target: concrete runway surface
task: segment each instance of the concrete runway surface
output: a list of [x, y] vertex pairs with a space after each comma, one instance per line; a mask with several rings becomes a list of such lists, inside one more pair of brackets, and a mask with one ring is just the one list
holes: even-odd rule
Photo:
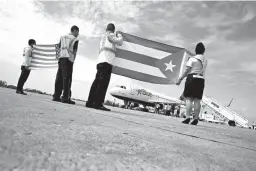
[[198, 126], [188, 125], [181, 124], [181, 119], [160, 115], [136, 111], [117, 108], [112, 108], [111, 112], [100, 111], [86, 108], [83, 103], [79, 102], [75, 105], [69, 105], [51, 101], [51, 97], [49, 96], [30, 93], [26, 96], [16, 94], [14, 90], [2, 88], [0, 88], [0, 170], [19, 170], [30, 171], [44, 170], [48, 171], [63, 170], [117, 170], [124, 171], [128, 170], [139, 171], [145, 170], [148, 171], [162, 170], [181, 171], [256, 171], [256, 131], [247, 129], [237, 128], [221, 125], [200, 122]]

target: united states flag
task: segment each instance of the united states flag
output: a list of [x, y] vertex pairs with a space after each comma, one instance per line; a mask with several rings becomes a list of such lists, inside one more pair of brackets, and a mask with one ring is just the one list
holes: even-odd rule
[[30, 67], [28, 67], [32, 70], [39, 69], [44, 69], [55, 68], [58, 66], [58, 62], [57, 58], [59, 57], [60, 50], [58, 44], [54, 44], [50, 45], [34, 45], [33, 48], [32, 53], [32, 57], [30, 63]]

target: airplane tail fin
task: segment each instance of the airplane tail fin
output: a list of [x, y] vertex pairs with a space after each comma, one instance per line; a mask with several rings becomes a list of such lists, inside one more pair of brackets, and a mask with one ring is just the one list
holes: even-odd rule
[[233, 100], [233, 97], [230, 102], [227, 106], [227, 107], [231, 107], [230, 106]]

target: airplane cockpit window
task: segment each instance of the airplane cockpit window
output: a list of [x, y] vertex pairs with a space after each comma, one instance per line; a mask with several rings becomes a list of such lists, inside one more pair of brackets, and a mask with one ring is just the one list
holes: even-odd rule
[[126, 87], [125, 86], [121, 86], [121, 88], [126, 89]]

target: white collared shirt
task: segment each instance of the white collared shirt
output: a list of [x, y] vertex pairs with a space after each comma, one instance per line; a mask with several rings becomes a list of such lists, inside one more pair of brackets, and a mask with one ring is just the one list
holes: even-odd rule
[[31, 59], [32, 55], [32, 48], [30, 45], [29, 47], [25, 47], [23, 51], [23, 54], [24, 60], [22, 64], [22, 66], [29, 66], [30, 64]]
[[193, 57], [190, 57], [188, 61], [187, 62], [186, 66], [191, 67], [191, 69], [189, 73], [187, 74], [191, 74], [193, 73], [198, 74], [202, 74], [202, 77], [205, 78], [205, 73], [207, 65], [207, 59], [202, 55], [197, 55]]
[[[103, 46], [110, 48], [111, 46], [115, 46], [112, 48], [115, 49], [116, 45], [121, 46], [123, 42], [123, 38], [121, 34], [116, 35], [115, 33], [106, 33], [103, 37], [100, 44], [100, 48], [104, 48]], [[104, 63], [104, 62], [108, 63], [112, 65], [114, 64], [115, 54], [114, 52], [107, 50], [101, 50], [97, 62], [100, 63]], [[107, 35], [107, 39], [106, 37]]]

